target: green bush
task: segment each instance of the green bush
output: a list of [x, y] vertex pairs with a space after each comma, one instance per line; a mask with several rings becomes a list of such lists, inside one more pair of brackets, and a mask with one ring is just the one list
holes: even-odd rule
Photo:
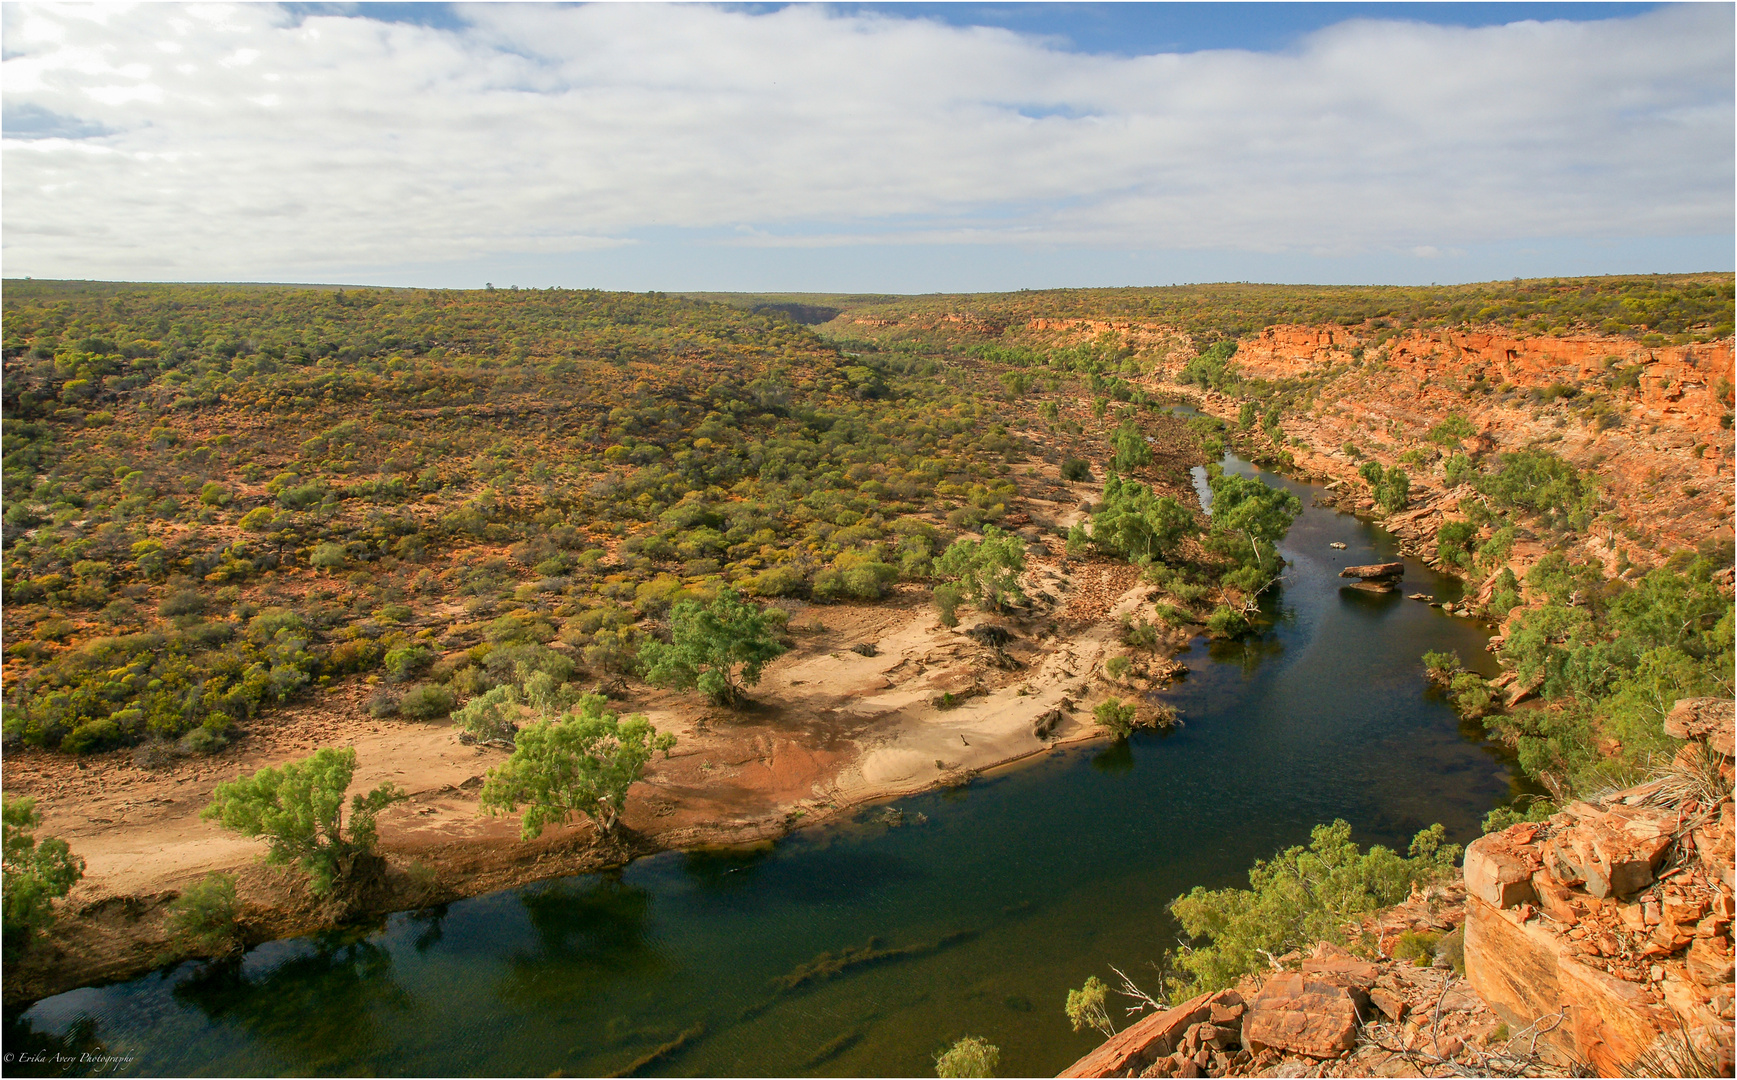
[[1060, 472], [1062, 479], [1071, 482], [1078, 482], [1089, 481], [1092, 475], [1090, 463], [1084, 459], [1076, 457], [1068, 457], [1061, 463]]
[[1423, 655], [1422, 660], [1428, 676], [1432, 681], [1444, 686], [1448, 685], [1455, 674], [1462, 670], [1463, 664], [1457, 652], [1450, 651], [1446, 652], [1430, 651]]
[[955, 585], [945, 584], [934, 587], [933, 599], [942, 625], [949, 628], [958, 626], [957, 609], [963, 598], [963, 591]]
[[1218, 342], [1187, 362], [1176, 377], [1176, 382], [1183, 384], [1194, 384], [1222, 392], [1231, 392], [1240, 381], [1240, 376], [1230, 360], [1238, 348], [1235, 341], [1227, 340]]
[[1118, 740], [1127, 738], [1137, 724], [1138, 710], [1134, 702], [1125, 703], [1115, 698], [1110, 698], [1098, 704], [1094, 709], [1094, 720], [1114, 738]]
[[3, 860], [0, 864], [0, 895], [5, 949], [9, 952], [26, 946], [33, 937], [53, 922], [53, 901], [63, 896], [83, 877], [84, 860], [73, 855], [65, 842], [55, 837], [36, 838], [34, 831], [41, 823], [32, 798], [0, 798], [0, 821], [3, 825]]
[[773, 634], [772, 621], [763, 610], [742, 598], [727, 586], [706, 606], [689, 599], [676, 604], [671, 615], [671, 643], [648, 641], [639, 652], [648, 682], [672, 687], [701, 689], [716, 704], [736, 706], [744, 699], [743, 687], [756, 684], [765, 665], [786, 651]]
[[499, 768], [490, 770], [480, 793], [480, 808], [490, 812], [516, 812], [524, 805], [520, 831], [524, 839], [535, 839], [548, 824], [560, 824], [581, 815], [591, 818], [601, 835], [611, 835], [619, 821], [629, 787], [639, 779], [654, 750], [668, 751], [676, 744], [674, 735], [658, 733], [642, 715], [623, 720], [604, 707], [606, 699], [599, 695], [587, 695], [579, 700], [576, 713], [555, 720], [541, 720], [518, 732], [514, 752]]
[[1437, 557], [1444, 564], [1470, 571], [1474, 562], [1471, 545], [1478, 531], [1477, 527], [1469, 521], [1444, 521], [1437, 531]]
[[394, 681], [407, 681], [427, 670], [432, 664], [435, 658], [433, 652], [422, 645], [410, 644], [387, 651], [384, 656], [383, 663], [388, 673]]
[[1308, 847], [1291, 847], [1269, 861], [1257, 862], [1249, 874], [1250, 889], [1209, 890], [1198, 887], [1169, 905], [1188, 935], [1205, 942], [1176, 956], [1175, 963], [1184, 976], [1174, 988], [1179, 997], [1230, 986], [1244, 975], [1265, 967], [1267, 954], [1275, 956], [1322, 941], [1345, 943], [1345, 927], [1360, 915], [1403, 900], [1414, 885], [1451, 877], [1460, 847], [1444, 843], [1445, 831], [1438, 823], [1416, 835], [1406, 858], [1378, 845], [1363, 853], [1351, 840], [1351, 828], [1344, 820], [1314, 827]]
[[1456, 711], [1468, 719], [1478, 719], [1490, 714], [1500, 708], [1501, 702], [1491, 685], [1476, 673], [1465, 671], [1455, 675], [1448, 686]]
[[1394, 960], [1411, 962], [1415, 967], [1429, 967], [1433, 963], [1436, 953], [1436, 947], [1443, 935], [1435, 932], [1407, 930], [1400, 934], [1391, 951], [1391, 955]]
[[1090, 1029], [1096, 1030], [1108, 1038], [1116, 1033], [1106, 1005], [1108, 986], [1095, 975], [1088, 978], [1079, 990], [1069, 990], [1066, 997], [1064, 1011], [1072, 1026], [1073, 1031], [1077, 1033]]
[[1112, 439], [1114, 449], [1111, 466], [1115, 472], [1126, 475], [1150, 463], [1153, 457], [1151, 449], [1140, 429], [1131, 420], [1122, 424]]
[[1547, 450], [1524, 450], [1500, 455], [1498, 470], [1477, 479], [1478, 487], [1496, 507], [1533, 511], [1554, 527], [1583, 528], [1590, 522], [1597, 505], [1598, 493], [1595, 481], [1583, 475], [1574, 466]]
[[1253, 627], [1250, 619], [1241, 611], [1225, 605], [1218, 605], [1207, 618], [1206, 625], [1210, 636], [1223, 639], [1235, 638], [1249, 631]]
[[236, 781], [217, 784], [212, 801], [200, 815], [242, 835], [268, 839], [267, 863], [297, 862], [310, 876], [310, 886], [317, 895], [330, 892], [352, 868], [358, 856], [373, 854], [375, 843], [375, 819], [379, 811], [407, 796], [390, 781], [378, 786], [366, 796], [353, 795], [348, 823], [342, 822], [344, 799], [357, 762], [354, 748], [322, 748], [308, 758], [275, 768], [269, 767]]
[[1468, 483], [1475, 483], [1480, 475], [1477, 466], [1464, 454], [1456, 453], [1446, 460], [1443, 467], [1445, 482], [1449, 488]]
[[1120, 680], [1131, 668], [1131, 662], [1127, 656], [1113, 656], [1105, 662], [1105, 672], [1111, 679]]
[[327, 542], [316, 545], [312, 550], [309, 557], [310, 564], [316, 569], [329, 570], [341, 569], [347, 562], [347, 553], [345, 545]]
[[1502, 831], [1514, 824], [1525, 822], [1546, 822], [1557, 810], [1556, 804], [1545, 799], [1528, 796], [1523, 798], [1524, 809], [1514, 806], [1497, 807], [1489, 812], [1483, 820], [1481, 827], [1485, 834]]
[[269, 507], [262, 506], [252, 509], [242, 517], [239, 524], [242, 529], [251, 532], [264, 532], [272, 526], [276, 518], [276, 512]]
[[1426, 437], [1430, 441], [1446, 447], [1450, 447], [1478, 433], [1476, 427], [1458, 413], [1451, 413], [1447, 418], [1430, 430]]
[[808, 591], [809, 583], [806, 577], [798, 567], [788, 564], [782, 564], [767, 569], [743, 581], [743, 591], [751, 595], [765, 597], [800, 596]]
[[955, 580], [963, 595], [987, 610], [998, 610], [1010, 601], [1024, 599], [1017, 581], [1025, 569], [1023, 546], [1018, 537], [991, 525], [984, 528], [981, 541], [962, 537], [951, 543], [936, 564], [937, 572]]
[[240, 947], [235, 877], [213, 871], [168, 904], [165, 925], [172, 939], [184, 949], [207, 955], [220, 955]]
[[992, 1077], [994, 1068], [999, 1062], [1000, 1052], [998, 1048], [981, 1037], [967, 1036], [958, 1040], [949, 1048], [936, 1054], [935, 1059], [936, 1075], [941, 1078], [977, 1078]]
[[1466, 971], [1464, 949], [1464, 926], [1463, 924], [1442, 937], [1437, 944], [1436, 957], [1445, 960], [1455, 975], [1463, 978]]
[[106, 748], [119, 742], [123, 734], [118, 722], [111, 718], [105, 717], [87, 721], [77, 726], [60, 741], [60, 748], [68, 753], [83, 754]]
[[1373, 496], [1377, 504], [1384, 512], [1392, 514], [1404, 509], [1409, 502], [1410, 482], [1408, 475], [1401, 469], [1396, 466], [1388, 470], [1374, 489]]
[[1101, 504], [1093, 519], [1091, 540], [1099, 547], [1141, 565], [1173, 558], [1182, 541], [1200, 533], [1194, 514], [1170, 496], [1157, 496], [1144, 484], [1112, 475], [1106, 479]]
[[435, 683], [423, 683], [409, 687], [399, 700], [398, 709], [401, 715], [411, 719], [423, 721], [436, 719], [449, 715], [455, 704], [455, 694], [445, 686]]

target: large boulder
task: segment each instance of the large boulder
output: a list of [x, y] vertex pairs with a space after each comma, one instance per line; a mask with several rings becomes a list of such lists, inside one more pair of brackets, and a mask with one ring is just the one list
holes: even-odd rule
[[1395, 561], [1387, 563], [1352, 566], [1342, 569], [1339, 576], [1344, 577], [1355, 577], [1366, 581], [1375, 580], [1386, 580], [1402, 577], [1404, 573], [1404, 562]]
[[1251, 1053], [1274, 1049], [1322, 1059], [1335, 1058], [1355, 1045], [1360, 1018], [1358, 1006], [1346, 987], [1305, 972], [1287, 972], [1270, 978], [1248, 1007], [1243, 1026], [1244, 1044]]

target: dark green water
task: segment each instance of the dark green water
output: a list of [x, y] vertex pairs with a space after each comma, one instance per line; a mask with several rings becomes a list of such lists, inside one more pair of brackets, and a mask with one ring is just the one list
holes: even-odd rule
[[[809, 830], [768, 849], [726, 854], [663, 853], [611, 875], [566, 879], [394, 917], [368, 932], [270, 943], [218, 971], [187, 964], [124, 984], [72, 991], [6, 1017], [6, 1053], [59, 1046], [126, 1056], [111, 1072], [141, 1075], [368, 1074], [611, 1074], [688, 1031], [682, 1047], [644, 1070], [647, 1075], [933, 1075], [931, 1054], [965, 1033], [985, 1036], [1002, 1049], [1001, 1075], [1052, 1075], [1098, 1041], [1070, 1031], [1061, 1009], [1066, 990], [1116, 964], [1138, 981], [1177, 934], [1164, 905], [1193, 885], [1245, 884], [1249, 863], [1307, 838], [1311, 825], [1343, 816], [1362, 842], [1403, 846], [1417, 829], [1440, 820], [1459, 841], [1474, 837], [1481, 815], [1513, 792], [1512, 767], [1427, 690], [1418, 658], [1427, 649], [1450, 649], [1492, 674], [1482, 629], [1406, 599], [1340, 590], [1340, 566], [1398, 558], [1391, 537], [1348, 516], [1308, 505], [1316, 489], [1262, 473], [1297, 492], [1307, 508], [1283, 546], [1289, 567], [1274, 629], [1259, 640], [1195, 648], [1183, 657], [1193, 672], [1167, 695], [1187, 725], [1117, 746], [1056, 753], [953, 792], [904, 800], [905, 827], [865, 823]], [[864, 966], [778, 994], [774, 981], [829, 950], [939, 945], [931, 951]], [[1408, 561], [1405, 589], [1456, 599], [1458, 585]], [[52, 1071], [12, 1058], [7, 1074]]]

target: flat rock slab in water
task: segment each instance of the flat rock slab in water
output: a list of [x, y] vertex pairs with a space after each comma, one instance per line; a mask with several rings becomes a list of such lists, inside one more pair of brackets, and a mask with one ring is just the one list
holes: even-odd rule
[[1340, 571], [1340, 577], [1354, 577], [1366, 580], [1396, 578], [1404, 575], [1404, 562], [1390, 562], [1386, 563], [1346, 567]]
[[1397, 585], [1389, 579], [1372, 579], [1355, 581], [1341, 587], [1347, 589], [1353, 589], [1375, 593], [1389, 593], [1397, 591]]

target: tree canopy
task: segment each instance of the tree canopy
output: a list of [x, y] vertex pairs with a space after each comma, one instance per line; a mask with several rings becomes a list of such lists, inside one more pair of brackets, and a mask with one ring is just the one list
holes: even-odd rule
[[1255, 478], [1227, 472], [1221, 472], [1208, 480], [1212, 498], [1210, 514], [1214, 530], [1233, 534], [1245, 540], [1256, 564], [1263, 567], [1278, 558], [1274, 547], [1286, 534], [1302, 507], [1296, 496], [1283, 488], [1274, 488]]
[[640, 658], [647, 680], [655, 684], [683, 688], [697, 687], [717, 704], [734, 705], [743, 700], [743, 687], [757, 684], [764, 666], [787, 650], [774, 636], [772, 620], [764, 610], [726, 586], [707, 604], [684, 599], [671, 610], [671, 642], [650, 641], [641, 649]]
[[73, 855], [65, 841], [55, 837], [35, 838], [34, 831], [41, 823], [32, 798], [4, 799], [0, 799], [0, 817], [3, 821], [3, 865], [3, 922], [5, 941], [8, 948], [18, 947], [53, 919], [53, 900], [64, 896], [83, 875], [84, 860]]
[[579, 814], [592, 819], [601, 835], [612, 835], [619, 822], [630, 786], [639, 779], [654, 750], [667, 751], [675, 745], [675, 735], [658, 733], [642, 714], [623, 719], [605, 707], [607, 699], [599, 695], [585, 695], [570, 715], [538, 721], [518, 732], [514, 752], [500, 767], [490, 770], [480, 795], [480, 807], [489, 812], [516, 812], [524, 806], [520, 832], [525, 839], [536, 838], [549, 824], [562, 824]]
[[1156, 495], [1143, 483], [1113, 475], [1106, 479], [1099, 509], [1093, 518], [1091, 538], [1097, 545], [1139, 564], [1168, 559], [1185, 538], [1198, 534], [1199, 527], [1193, 514], [1173, 497]]
[[956, 580], [966, 596], [981, 606], [990, 609], [999, 609], [1010, 601], [1024, 598], [1018, 582], [1025, 569], [1023, 545], [1018, 537], [991, 525], [984, 528], [981, 540], [964, 536], [954, 541], [936, 562], [936, 570], [940, 575]]
[[306, 759], [259, 770], [250, 777], [216, 785], [213, 799], [200, 816], [249, 837], [265, 837], [269, 843], [267, 863], [297, 862], [310, 876], [310, 886], [317, 895], [329, 892], [349, 872], [357, 856], [374, 852], [377, 816], [382, 809], [408, 796], [390, 781], [351, 799], [349, 822], [343, 823], [344, 798], [356, 767], [356, 751], [348, 747], [340, 749], [322, 748]]

